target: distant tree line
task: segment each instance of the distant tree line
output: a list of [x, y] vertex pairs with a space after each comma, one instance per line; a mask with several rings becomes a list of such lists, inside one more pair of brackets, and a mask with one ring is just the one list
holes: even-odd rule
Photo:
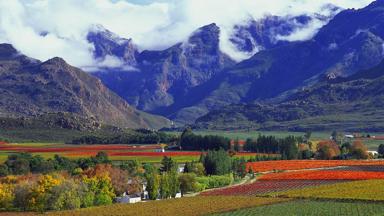
[[246, 151], [258, 153], [279, 154], [281, 154], [281, 159], [285, 159], [289, 160], [298, 158], [298, 144], [302, 141], [302, 137], [297, 137], [289, 136], [285, 138], [281, 139], [277, 139], [276, 137], [272, 136], [266, 136], [260, 135], [256, 140], [248, 139], [247, 140], [244, 149]]
[[210, 135], [203, 136], [194, 134], [191, 129], [187, 128], [183, 132], [180, 137], [179, 144], [182, 150], [204, 151], [211, 150], [218, 150], [222, 149], [224, 150], [228, 150], [230, 146], [230, 139], [226, 138], [222, 136]]
[[177, 141], [177, 136], [165, 133], [165, 132], [154, 131], [142, 129], [139, 129], [132, 133], [120, 133], [116, 135], [88, 135], [80, 137], [71, 141], [70, 144], [150, 144], [165, 143], [169, 143]]

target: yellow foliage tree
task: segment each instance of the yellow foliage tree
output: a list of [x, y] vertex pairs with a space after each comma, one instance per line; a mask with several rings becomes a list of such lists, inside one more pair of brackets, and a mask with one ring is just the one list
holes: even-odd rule
[[45, 210], [45, 206], [47, 202], [48, 194], [53, 187], [61, 184], [62, 180], [62, 179], [55, 177], [51, 175], [42, 175], [35, 185], [31, 187], [31, 188], [28, 206], [29, 209], [35, 211], [39, 211], [41, 212]]
[[6, 210], [12, 207], [12, 203], [14, 199], [14, 192], [13, 194], [14, 189], [14, 185], [12, 184], [0, 184], [0, 208]]

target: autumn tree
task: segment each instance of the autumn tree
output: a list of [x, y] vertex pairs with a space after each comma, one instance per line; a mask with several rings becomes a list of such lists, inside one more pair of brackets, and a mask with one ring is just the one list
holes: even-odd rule
[[354, 141], [351, 147], [351, 152], [350, 152], [353, 158], [358, 159], [368, 159], [368, 150], [367, 148], [361, 140], [357, 140], [355, 141]]
[[8, 210], [12, 208], [13, 204], [14, 196], [14, 185], [12, 184], [5, 184], [1, 183], [0, 186], [0, 209]]
[[35, 184], [31, 187], [30, 192], [28, 195], [28, 210], [37, 211], [42, 212], [48, 209], [48, 208], [47, 204], [50, 197], [49, 196], [53, 187], [60, 185], [62, 181], [62, 179], [58, 178], [58, 177], [50, 175], [42, 175]]
[[112, 183], [110, 178], [107, 173], [101, 173], [103, 174], [92, 176], [94, 177], [83, 176], [82, 181], [88, 188], [89, 190], [90, 191], [94, 193], [94, 202], [93, 204], [97, 206], [100, 205], [104, 205], [111, 204], [113, 200], [115, 197], [115, 195]]
[[322, 141], [318, 143], [317, 147], [316, 158], [319, 159], [329, 160], [334, 158], [340, 155], [340, 149], [336, 142], [330, 140], [328, 141]]

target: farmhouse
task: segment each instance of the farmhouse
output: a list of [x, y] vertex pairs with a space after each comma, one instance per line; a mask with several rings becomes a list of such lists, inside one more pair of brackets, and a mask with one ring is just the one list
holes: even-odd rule
[[124, 192], [123, 196], [119, 197], [116, 198], [116, 202], [121, 203], [134, 203], [141, 202], [142, 200], [141, 196], [137, 194], [132, 195], [128, 195], [125, 193]]

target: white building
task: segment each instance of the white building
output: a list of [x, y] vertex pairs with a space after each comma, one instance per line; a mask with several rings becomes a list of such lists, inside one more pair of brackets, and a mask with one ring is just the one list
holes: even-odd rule
[[368, 154], [370, 154], [374, 156], [376, 156], [380, 154], [376, 151], [368, 151]]
[[119, 197], [116, 198], [116, 202], [121, 203], [137, 203], [142, 201], [141, 196], [139, 195], [128, 195], [125, 193], [124, 192], [123, 196]]
[[345, 135], [345, 138], [353, 139], [354, 137], [354, 135]]

